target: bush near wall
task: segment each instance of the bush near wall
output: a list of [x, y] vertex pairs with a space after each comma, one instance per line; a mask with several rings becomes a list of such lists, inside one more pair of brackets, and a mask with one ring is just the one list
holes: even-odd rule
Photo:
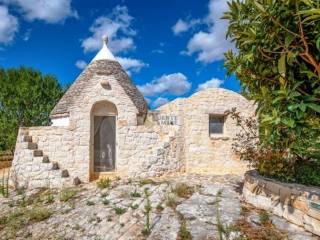
[[243, 93], [250, 99], [256, 101], [258, 108], [257, 114], [259, 125], [259, 139], [255, 142], [258, 146], [246, 150], [257, 151], [257, 160], [250, 159], [262, 174], [288, 181], [295, 181], [307, 184], [320, 185], [320, 66], [320, 5], [318, 1], [305, 0], [301, 1], [295, 0], [274, 1], [264, 0], [234, 0], [229, 3], [229, 10], [223, 17], [229, 21], [229, 26], [227, 36], [235, 42], [238, 52], [229, 51], [225, 55], [225, 64], [229, 74], [235, 74], [240, 81]]
[[17, 69], [6, 69], [0, 68], [0, 151], [8, 150], [13, 151], [14, 149], [18, 130], [20, 126], [26, 127], [31, 126], [48, 125], [50, 122], [49, 115], [52, 109], [63, 94], [64, 90], [60, 85], [58, 81], [54, 76], [41, 74], [43, 73], [30, 68], [21, 67]]

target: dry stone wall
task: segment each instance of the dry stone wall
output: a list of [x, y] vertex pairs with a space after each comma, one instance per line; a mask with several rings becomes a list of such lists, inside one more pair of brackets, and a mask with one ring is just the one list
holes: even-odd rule
[[245, 175], [245, 181], [243, 189], [243, 196], [245, 201], [259, 208], [264, 209], [286, 219], [290, 222], [303, 227], [307, 230], [315, 234], [320, 236], [320, 189], [315, 187], [309, 187], [298, 184], [289, 184], [262, 177], [255, 171], [248, 171]]
[[[237, 93], [224, 89], [212, 89], [198, 92], [187, 99], [178, 99], [158, 109], [163, 112], [175, 114], [181, 118], [182, 126], [183, 141], [184, 147], [183, 160], [187, 172], [199, 172], [206, 173], [227, 174], [231, 173], [238, 174], [243, 174], [247, 169], [246, 164], [239, 161], [239, 158], [233, 153], [232, 144], [237, 133], [240, 129], [227, 113], [233, 108], [237, 108], [241, 115], [245, 117], [254, 116], [255, 109], [252, 103]], [[209, 135], [209, 115], [225, 115], [224, 132], [222, 135]]]
[[[153, 177], [180, 171], [195, 172], [206, 172], [218, 174], [233, 173], [242, 174], [246, 169], [245, 164], [240, 162], [233, 153], [231, 147], [235, 135], [239, 129], [226, 113], [235, 107], [245, 116], [253, 115], [254, 109], [250, 102], [238, 94], [224, 89], [210, 89], [199, 92], [187, 99], [178, 99], [154, 111], [150, 111], [143, 125], [138, 125], [137, 117], [139, 113], [135, 105], [114, 76], [108, 76], [97, 74], [91, 74], [87, 82], [81, 81], [82, 85], [72, 98], [72, 102], [68, 104], [70, 123], [68, 127], [36, 127], [20, 129], [12, 171], [17, 179], [21, 182], [28, 182], [28, 186], [59, 186], [67, 183], [71, 184], [75, 178], [79, 178], [82, 182], [89, 182], [93, 173], [93, 109], [101, 103], [106, 103], [114, 108], [109, 112], [116, 115], [116, 165], [115, 174], [120, 176], [141, 177]], [[209, 114], [226, 114], [225, 131], [222, 136], [209, 136]], [[32, 138], [32, 143], [36, 144], [37, 150], [41, 150], [43, 155], [48, 157], [51, 165], [38, 164], [41, 159], [34, 156], [35, 149], [29, 149], [28, 146], [34, 147], [34, 145], [24, 142], [23, 132], [28, 132], [28, 136]], [[51, 173], [54, 162], [59, 168], [60, 172]], [[100, 85], [102, 81], [107, 81], [111, 87], [105, 88]], [[68, 178], [62, 178], [62, 171], [67, 171]], [[48, 175], [51, 180], [47, 181]]]

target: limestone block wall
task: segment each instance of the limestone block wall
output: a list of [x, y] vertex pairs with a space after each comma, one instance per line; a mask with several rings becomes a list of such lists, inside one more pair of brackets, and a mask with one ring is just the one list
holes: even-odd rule
[[289, 184], [280, 182], [260, 176], [256, 171], [248, 171], [245, 175], [245, 181], [243, 189], [243, 196], [245, 201], [259, 208], [264, 209], [286, 219], [295, 224], [303, 227], [307, 230], [319, 236], [320, 236], [320, 189], [316, 187], [309, 187], [298, 184]]
[[[232, 145], [237, 133], [240, 129], [227, 113], [233, 108], [237, 108], [241, 115], [246, 117], [254, 116], [255, 108], [252, 103], [239, 94], [225, 89], [213, 88], [198, 92], [186, 99], [178, 99], [160, 108], [161, 112], [174, 113], [181, 117], [183, 124], [182, 128], [184, 143], [184, 150], [182, 158], [187, 172], [192, 172], [224, 174], [243, 174], [247, 169], [246, 164], [239, 161], [238, 157], [232, 152]], [[222, 135], [209, 135], [209, 118], [210, 114], [217, 115], [225, 115], [224, 132]]]

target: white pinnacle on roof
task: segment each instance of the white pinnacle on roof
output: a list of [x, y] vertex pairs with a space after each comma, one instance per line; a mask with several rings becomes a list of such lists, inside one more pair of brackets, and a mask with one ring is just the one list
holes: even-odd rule
[[103, 45], [101, 49], [92, 61], [92, 62], [96, 60], [107, 60], [116, 61], [115, 57], [114, 56], [108, 48], [107, 46], [108, 42], [108, 38], [107, 36], [103, 36], [102, 41], [103, 39]]

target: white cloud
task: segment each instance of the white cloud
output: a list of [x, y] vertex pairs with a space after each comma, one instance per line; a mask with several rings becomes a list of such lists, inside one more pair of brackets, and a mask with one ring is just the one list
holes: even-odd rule
[[18, 31], [19, 25], [17, 18], [9, 14], [8, 9], [6, 6], [0, 6], [0, 43], [4, 44], [8, 44], [13, 41], [15, 34]]
[[196, 91], [199, 91], [204, 90], [210, 88], [219, 88], [224, 82], [225, 81], [216, 78], [212, 78], [212, 79], [205, 82], [206, 83], [199, 84]]
[[172, 28], [173, 33], [176, 35], [178, 35], [189, 30], [191, 28], [195, 27], [195, 26], [200, 24], [201, 22], [201, 20], [199, 19], [193, 19], [189, 21], [185, 21], [181, 19], [180, 18]]
[[63, 22], [66, 18], [71, 17], [78, 17], [76, 10], [73, 9], [71, 5], [71, 0], [0, 0], [0, 1], [6, 4], [10, 4], [16, 6], [26, 19], [30, 21], [37, 20], [42, 20], [48, 23], [54, 23]]
[[126, 6], [116, 6], [112, 12], [109, 16], [101, 16], [96, 19], [93, 24], [89, 29], [92, 35], [82, 41], [82, 46], [85, 52], [92, 52], [96, 51], [100, 49], [102, 45], [102, 41], [101, 40], [104, 35], [108, 35], [109, 41], [108, 46], [114, 54], [120, 53], [135, 48], [134, 42], [132, 37], [137, 33], [131, 27], [133, 17], [128, 14], [128, 10]]
[[86, 68], [87, 64], [88, 66], [87, 62], [86, 62], [83, 60], [77, 60], [75, 64], [77, 68], [81, 69], [81, 70], [85, 68]]
[[189, 91], [191, 87], [191, 83], [190, 83], [185, 75], [181, 73], [172, 73], [174, 74], [165, 75], [161, 76], [161, 77], [143, 85], [138, 86], [138, 88], [142, 93], [144, 96], [151, 97], [156, 96], [162, 94], [168, 94], [176, 96], [180, 96], [184, 94]]
[[152, 102], [152, 106], [155, 108], [159, 107], [169, 102], [169, 100], [167, 98], [159, 97], [154, 101]]
[[188, 23], [185, 21], [181, 19], [179, 19], [176, 24], [172, 27], [172, 31], [173, 31], [175, 35], [177, 35], [183, 32], [186, 32], [189, 28]]
[[117, 61], [122, 65], [122, 67], [128, 71], [138, 72], [142, 69], [140, 68], [146, 67], [149, 65], [147, 64], [142, 61], [138, 59], [129, 58], [123, 57], [116, 57]]
[[209, 7], [209, 12], [207, 16], [202, 20], [202, 23], [206, 23], [206, 29], [200, 31], [195, 33], [189, 41], [187, 45], [187, 51], [184, 51], [181, 53], [190, 55], [197, 54], [197, 61], [207, 64], [216, 61], [224, 59], [224, 52], [230, 49], [236, 49], [233, 43], [226, 39], [226, 33], [228, 25], [228, 21], [221, 18], [224, 12], [228, 10], [227, 0], [210, 0]]

